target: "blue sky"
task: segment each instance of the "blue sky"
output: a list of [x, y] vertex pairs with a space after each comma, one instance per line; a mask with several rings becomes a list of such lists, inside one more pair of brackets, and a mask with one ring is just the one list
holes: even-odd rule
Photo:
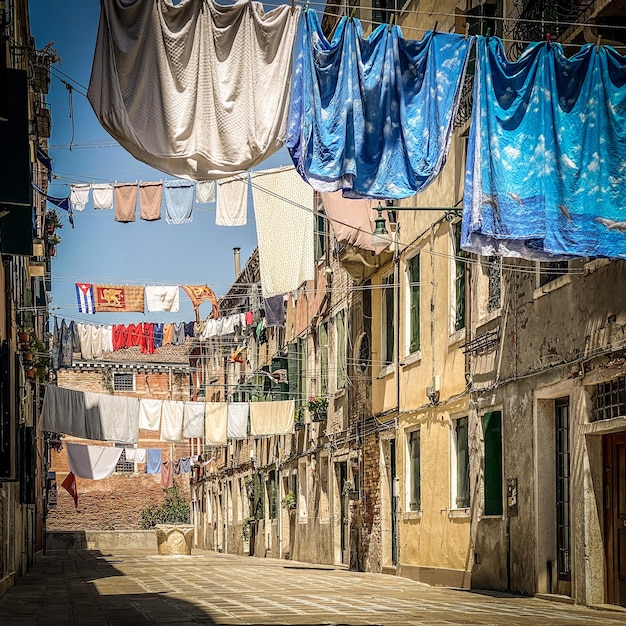
[[[100, 323], [136, 323], [142, 321], [190, 321], [195, 317], [189, 299], [181, 289], [179, 313], [139, 314], [135, 313], [83, 315], [77, 311], [75, 282], [146, 285], [207, 284], [220, 296], [228, 290], [234, 279], [233, 246], [241, 247], [242, 267], [256, 246], [256, 233], [251, 202], [248, 208], [248, 225], [244, 227], [220, 227], [215, 225], [215, 204], [203, 205], [194, 211], [192, 224], [168, 225], [164, 218], [156, 222], [137, 221], [129, 224], [115, 223], [113, 211], [93, 211], [91, 200], [84, 212], [75, 214], [75, 230], [67, 224], [58, 232], [62, 239], [52, 263], [52, 292], [51, 313], [61, 318]], [[95, 0], [30, 0], [31, 30], [39, 50], [51, 41], [61, 61], [56, 67], [72, 79], [77, 88], [73, 93], [74, 147], [69, 150], [72, 134], [67, 87], [53, 76], [48, 97], [52, 112], [52, 134], [49, 143], [55, 177], [49, 188], [49, 195], [69, 196], [69, 185], [74, 182], [145, 181], [165, 180], [174, 178], [136, 160], [115, 142], [99, 124], [86, 97], [80, 94], [88, 86], [101, 4]], [[288, 153], [283, 150], [262, 164], [258, 170], [291, 163]], [[200, 310], [202, 318], [210, 313], [210, 303], [205, 303]]]

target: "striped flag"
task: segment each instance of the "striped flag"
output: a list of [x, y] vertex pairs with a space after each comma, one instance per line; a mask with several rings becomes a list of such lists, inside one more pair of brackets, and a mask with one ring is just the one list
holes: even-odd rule
[[85, 283], [75, 283], [76, 289], [79, 313], [95, 314], [96, 312], [94, 301], [93, 285]]

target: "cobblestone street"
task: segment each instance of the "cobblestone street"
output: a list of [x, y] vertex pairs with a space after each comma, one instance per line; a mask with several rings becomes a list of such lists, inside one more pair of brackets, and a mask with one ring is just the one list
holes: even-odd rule
[[97, 551], [51, 552], [0, 599], [0, 624], [19, 626], [80, 624], [92, 626], [111, 625], [168, 624], [174, 626], [193, 624], [332, 624], [353, 625], [388, 624], [470, 624], [493, 625], [552, 624], [569, 625], [626, 623], [626, 612], [598, 610], [532, 598], [453, 590], [428, 586], [398, 577], [345, 571], [334, 567], [202, 552], [196, 552], [190, 557], [162, 557], [150, 554], [103, 554]]

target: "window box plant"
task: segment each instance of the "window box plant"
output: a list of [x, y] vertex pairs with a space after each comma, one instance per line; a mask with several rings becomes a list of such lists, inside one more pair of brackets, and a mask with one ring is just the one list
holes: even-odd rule
[[58, 213], [53, 208], [46, 213], [45, 220], [45, 226], [46, 234], [50, 235], [54, 234], [55, 230], [58, 228], [62, 228], [63, 226]]
[[281, 507], [286, 510], [290, 512], [295, 510], [297, 506], [297, 500], [296, 495], [293, 491], [289, 491], [281, 500]]
[[311, 415], [312, 422], [318, 422], [323, 421], [327, 419], [328, 398], [323, 396], [314, 396], [309, 398], [308, 405], [308, 409]]

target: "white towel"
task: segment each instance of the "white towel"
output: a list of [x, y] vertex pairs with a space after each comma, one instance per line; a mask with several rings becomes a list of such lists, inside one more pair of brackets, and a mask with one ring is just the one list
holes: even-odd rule
[[128, 462], [139, 463], [146, 463], [146, 454], [147, 450], [143, 448], [130, 448], [126, 447], [125, 450], [126, 459]]
[[204, 436], [205, 406], [205, 402], [184, 402], [183, 433], [184, 438], [200, 438]]
[[100, 394], [99, 405], [101, 420], [102, 440], [130, 444], [136, 444], [138, 439], [139, 409], [139, 399], [137, 398]]
[[121, 455], [123, 448], [75, 444], [67, 442], [65, 445], [69, 467], [76, 477], [96, 480], [100, 480], [108, 477], [113, 473]]
[[281, 435], [294, 433], [295, 407], [295, 402], [292, 400], [285, 401], [263, 402], [250, 402], [250, 421], [251, 425], [250, 434], [255, 436]]
[[148, 312], [179, 312], [179, 288], [177, 284], [176, 286], [145, 286], [145, 294]]
[[238, 322], [238, 314], [234, 314], [223, 318], [222, 317], [223, 323], [221, 331], [221, 335], [226, 335], [233, 334], [234, 332], [236, 322]]
[[299, 175], [294, 168], [251, 173], [252, 188], [258, 243], [261, 280], [263, 296], [266, 298], [296, 290], [306, 281], [314, 279], [314, 233], [313, 190]]
[[112, 209], [113, 205], [113, 183], [103, 183], [101, 184], [92, 184], [91, 188], [92, 188], [93, 201], [94, 209]]
[[70, 184], [70, 202], [72, 210], [83, 211], [89, 200], [89, 194], [91, 186], [88, 182], [83, 184]]
[[196, 203], [201, 204], [209, 203], [215, 201], [215, 181], [202, 181], [197, 183], [196, 184]]
[[86, 426], [84, 396], [83, 392], [78, 392], [74, 390], [48, 385], [45, 389], [44, 399], [40, 416], [40, 430], [50, 432], [61, 433], [87, 439], [89, 438]]
[[139, 413], [139, 428], [145, 430], [150, 430], [155, 431], [160, 430], [163, 400], [143, 398], [140, 400]]
[[112, 325], [107, 325], [102, 327], [102, 352], [113, 352], [113, 329]]
[[172, 175], [197, 180], [208, 180], [243, 172], [266, 159], [283, 146], [286, 136], [291, 86], [292, 53], [301, 8], [280, 5], [266, 13], [261, 2], [238, 2], [226, 5], [210, 0], [199, 2], [123, 2], [108, 0], [101, 2], [100, 20], [88, 93], [88, 97], [97, 117], [106, 130], [134, 156], [149, 165]]
[[161, 431], [160, 440], [163, 441], [177, 442], [183, 440], [183, 424], [184, 402], [180, 401], [166, 401], [163, 401], [161, 420]]
[[92, 360], [92, 341], [93, 337], [90, 324], [77, 323], [76, 328], [77, 328], [80, 346], [81, 358], [84, 360]]
[[230, 178], [217, 180], [218, 188], [216, 208], [216, 225], [225, 226], [241, 226], [247, 224], [248, 174], [242, 174]]
[[101, 359], [103, 351], [103, 326], [90, 324], [88, 327], [91, 334], [91, 341], [92, 359]]
[[245, 439], [247, 436], [247, 432], [249, 409], [249, 402], [239, 402], [237, 403], [228, 403], [227, 437], [231, 439]]
[[226, 445], [227, 439], [228, 404], [224, 402], [207, 402], [205, 406], [205, 445]]

